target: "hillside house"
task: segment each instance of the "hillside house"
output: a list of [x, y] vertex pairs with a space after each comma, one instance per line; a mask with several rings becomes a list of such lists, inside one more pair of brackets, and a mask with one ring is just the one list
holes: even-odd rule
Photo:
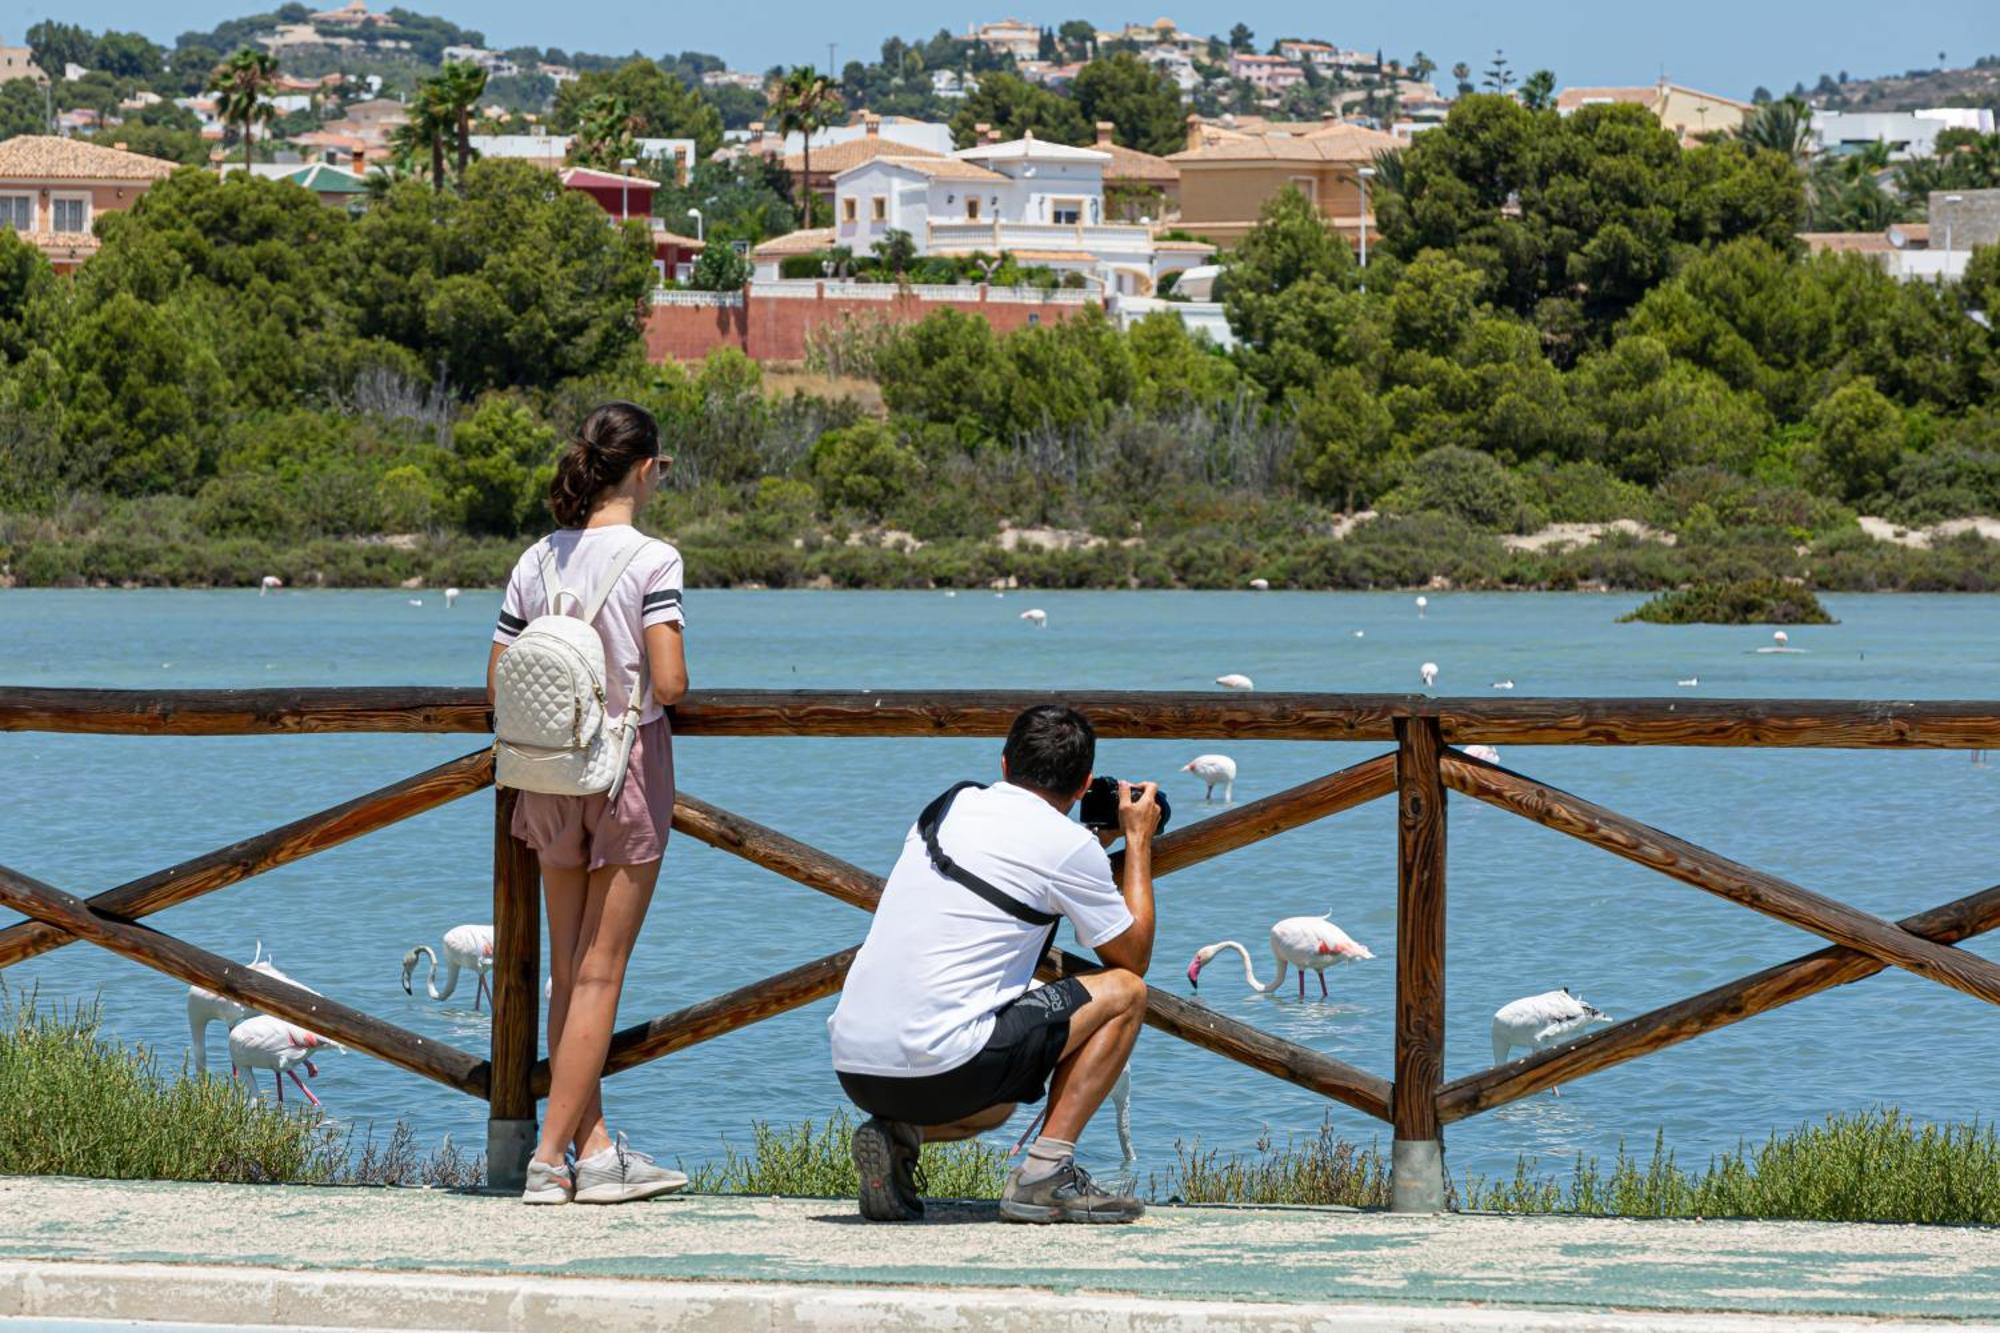
[[58, 272], [72, 271], [98, 250], [93, 224], [99, 215], [129, 208], [154, 184], [179, 169], [175, 163], [86, 141], [38, 135], [21, 135], [0, 142], [0, 223], [35, 244]]
[[[1235, 246], [1256, 223], [1265, 203], [1289, 185], [1304, 194], [1333, 228], [1358, 246], [1364, 217], [1360, 169], [1372, 167], [1376, 152], [1400, 150], [1402, 141], [1389, 134], [1341, 122], [1324, 123], [1300, 133], [1227, 131], [1189, 118], [1190, 148], [1166, 158], [1179, 170], [1180, 228], [1224, 247]], [[1372, 200], [1365, 225], [1372, 230]]]
[[32, 49], [28, 46], [11, 46], [6, 44], [4, 37], [0, 37], [0, 85], [20, 79], [32, 80], [37, 86], [46, 86], [49, 82], [48, 76], [33, 62]]
[[1756, 108], [1751, 104], [1662, 81], [1650, 87], [1575, 87], [1559, 92], [1555, 109], [1565, 117], [1587, 106], [1626, 103], [1643, 106], [1685, 145], [1699, 141], [1704, 135], [1725, 134], [1738, 128]]

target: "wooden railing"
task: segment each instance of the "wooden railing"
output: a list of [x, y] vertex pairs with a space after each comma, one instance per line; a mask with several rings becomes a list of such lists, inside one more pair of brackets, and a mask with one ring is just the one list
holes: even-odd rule
[[[680, 736], [1000, 737], [1021, 708], [1058, 698], [1087, 712], [1102, 737], [1386, 742], [1393, 750], [1164, 834], [1154, 846], [1154, 874], [1163, 876], [1393, 793], [1399, 803], [1394, 1078], [1385, 1078], [1158, 990], [1149, 993], [1147, 1022], [1158, 1030], [1391, 1123], [1395, 1207], [1430, 1211], [1443, 1206], [1442, 1126], [1894, 966], [2000, 1004], [2000, 965], [1952, 946], [2000, 925], [2000, 885], [1892, 923], [1456, 749], [1467, 744], [2000, 749], [2000, 703], [1641, 699], [1435, 699], [1401, 695], [839, 691], [694, 693], [673, 711]], [[1443, 1081], [1447, 792], [1454, 790], [1821, 937], [1831, 946], [1473, 1076]], [[538, 1062], [540, 901], [534, 856], [508, 833], [514, 793], [497, 791], [493, 878], [496, 943], [491, 1050], [484, 1059], [279, 982], [144, 925], [142, 918], [491, 786], [491, 751], [483, 748], [415, 776], [85, 899], [0, 866], [0, 902], [30, 919], [0, 930], [0, 968], [81, 940], [277, 1015], [489, 1103], [489, 1174], [497, 1186], [517, 1184], [533, 1142], [535, 1101], [548, 1087], [547, 1062]], [[0, 687], [0, 730], [206, 736], [310, 732], [483, 733], [491, 724], [482, 693], [468, 688], [388, 688], [139, 692]], [[837, 991], [855, 953], [852, 946], [614, 1034], [606, 1070], [615, 1073], [791, 1010]], [[683, 792], [672, 815], [675, 830], [863, 910], [874, 910], [882, 877]], [[1092, 961], [1052, 949], [1039, 971], [1047, 978], [1091, 970]]]

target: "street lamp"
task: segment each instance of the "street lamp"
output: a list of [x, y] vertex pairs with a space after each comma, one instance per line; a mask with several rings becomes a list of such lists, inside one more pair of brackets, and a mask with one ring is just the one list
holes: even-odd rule
[[631, 172], [636, 168], [637, 160], [631, 157], [620, 158], [621, 174], [621, 221], [629, 221], [629, 183]]
[[696, 238], [699, 243], [705, 243], [704, 230], [704, 218], [701, 210], [697, 208], [689, 208], [686, 215], [694, 219], [696, 226]]
[[[1952, 229], [1951, 216], [1948, 212], [1945, 227], [1945, 267], [1949, 268], [1952, 249]], [[1954, 193], [1945, 196], [1943, 202], [1949, 205], [1957, 205], [1964, 201], [1964, 195]]]
[[[1374, 168], [1365, 166], [1357, 168], [1357, 177], [1359, 188], [1359, 233], [1360, 237], [1359, 254], [1359, 265], [1364, 271], [1367, 263], [1368, 181], [1377, 174]], [[1361, 290], [1365, 291], [1365, 275], [1360, 282]]]

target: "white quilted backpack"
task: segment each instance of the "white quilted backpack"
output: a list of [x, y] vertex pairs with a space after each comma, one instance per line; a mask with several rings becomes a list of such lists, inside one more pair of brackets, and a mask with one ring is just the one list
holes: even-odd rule
[[[605, 647], [593, 623], [609, 595], [648, 539], [641, 538], [612, 561], [602, 586], [585, 595], [562, 586], [552, 550], [544, 543], [540, 550], [540, 568], [548, 610], [530, 622], [500, 656], [495, 669], [496, 784], [554, 795], [580, 796], [604, 793], [614, 802], [621, 788], [643, 704], [640, 670], [635, 665], [623, 717], [610, 719], [605, 685], [607, 673]], [[561, 612], [564, 598], [581, 610], [581, 618]]]

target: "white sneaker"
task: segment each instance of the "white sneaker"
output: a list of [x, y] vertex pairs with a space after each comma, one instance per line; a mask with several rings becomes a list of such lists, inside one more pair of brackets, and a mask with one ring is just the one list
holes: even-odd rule
[[576, 1187], [572, 1168], [566, 1163], [549, 1165], [532, 1158], [528, 1166], [525, 1187], [520, 1200], [525, 1204], [538, 1205], [565, 1204], [571, 1202]]
[[625, 1134], [620, 1131], [611, 1146], [578, 1162], [575, 1171], [574, 1202], [590, 1204], [610, 1204], [640, 1200], [674, 1192], [686, 1187], [689, 1178], [681, 1172], [659, 1167], [651, 1156], [630, 1148]]

